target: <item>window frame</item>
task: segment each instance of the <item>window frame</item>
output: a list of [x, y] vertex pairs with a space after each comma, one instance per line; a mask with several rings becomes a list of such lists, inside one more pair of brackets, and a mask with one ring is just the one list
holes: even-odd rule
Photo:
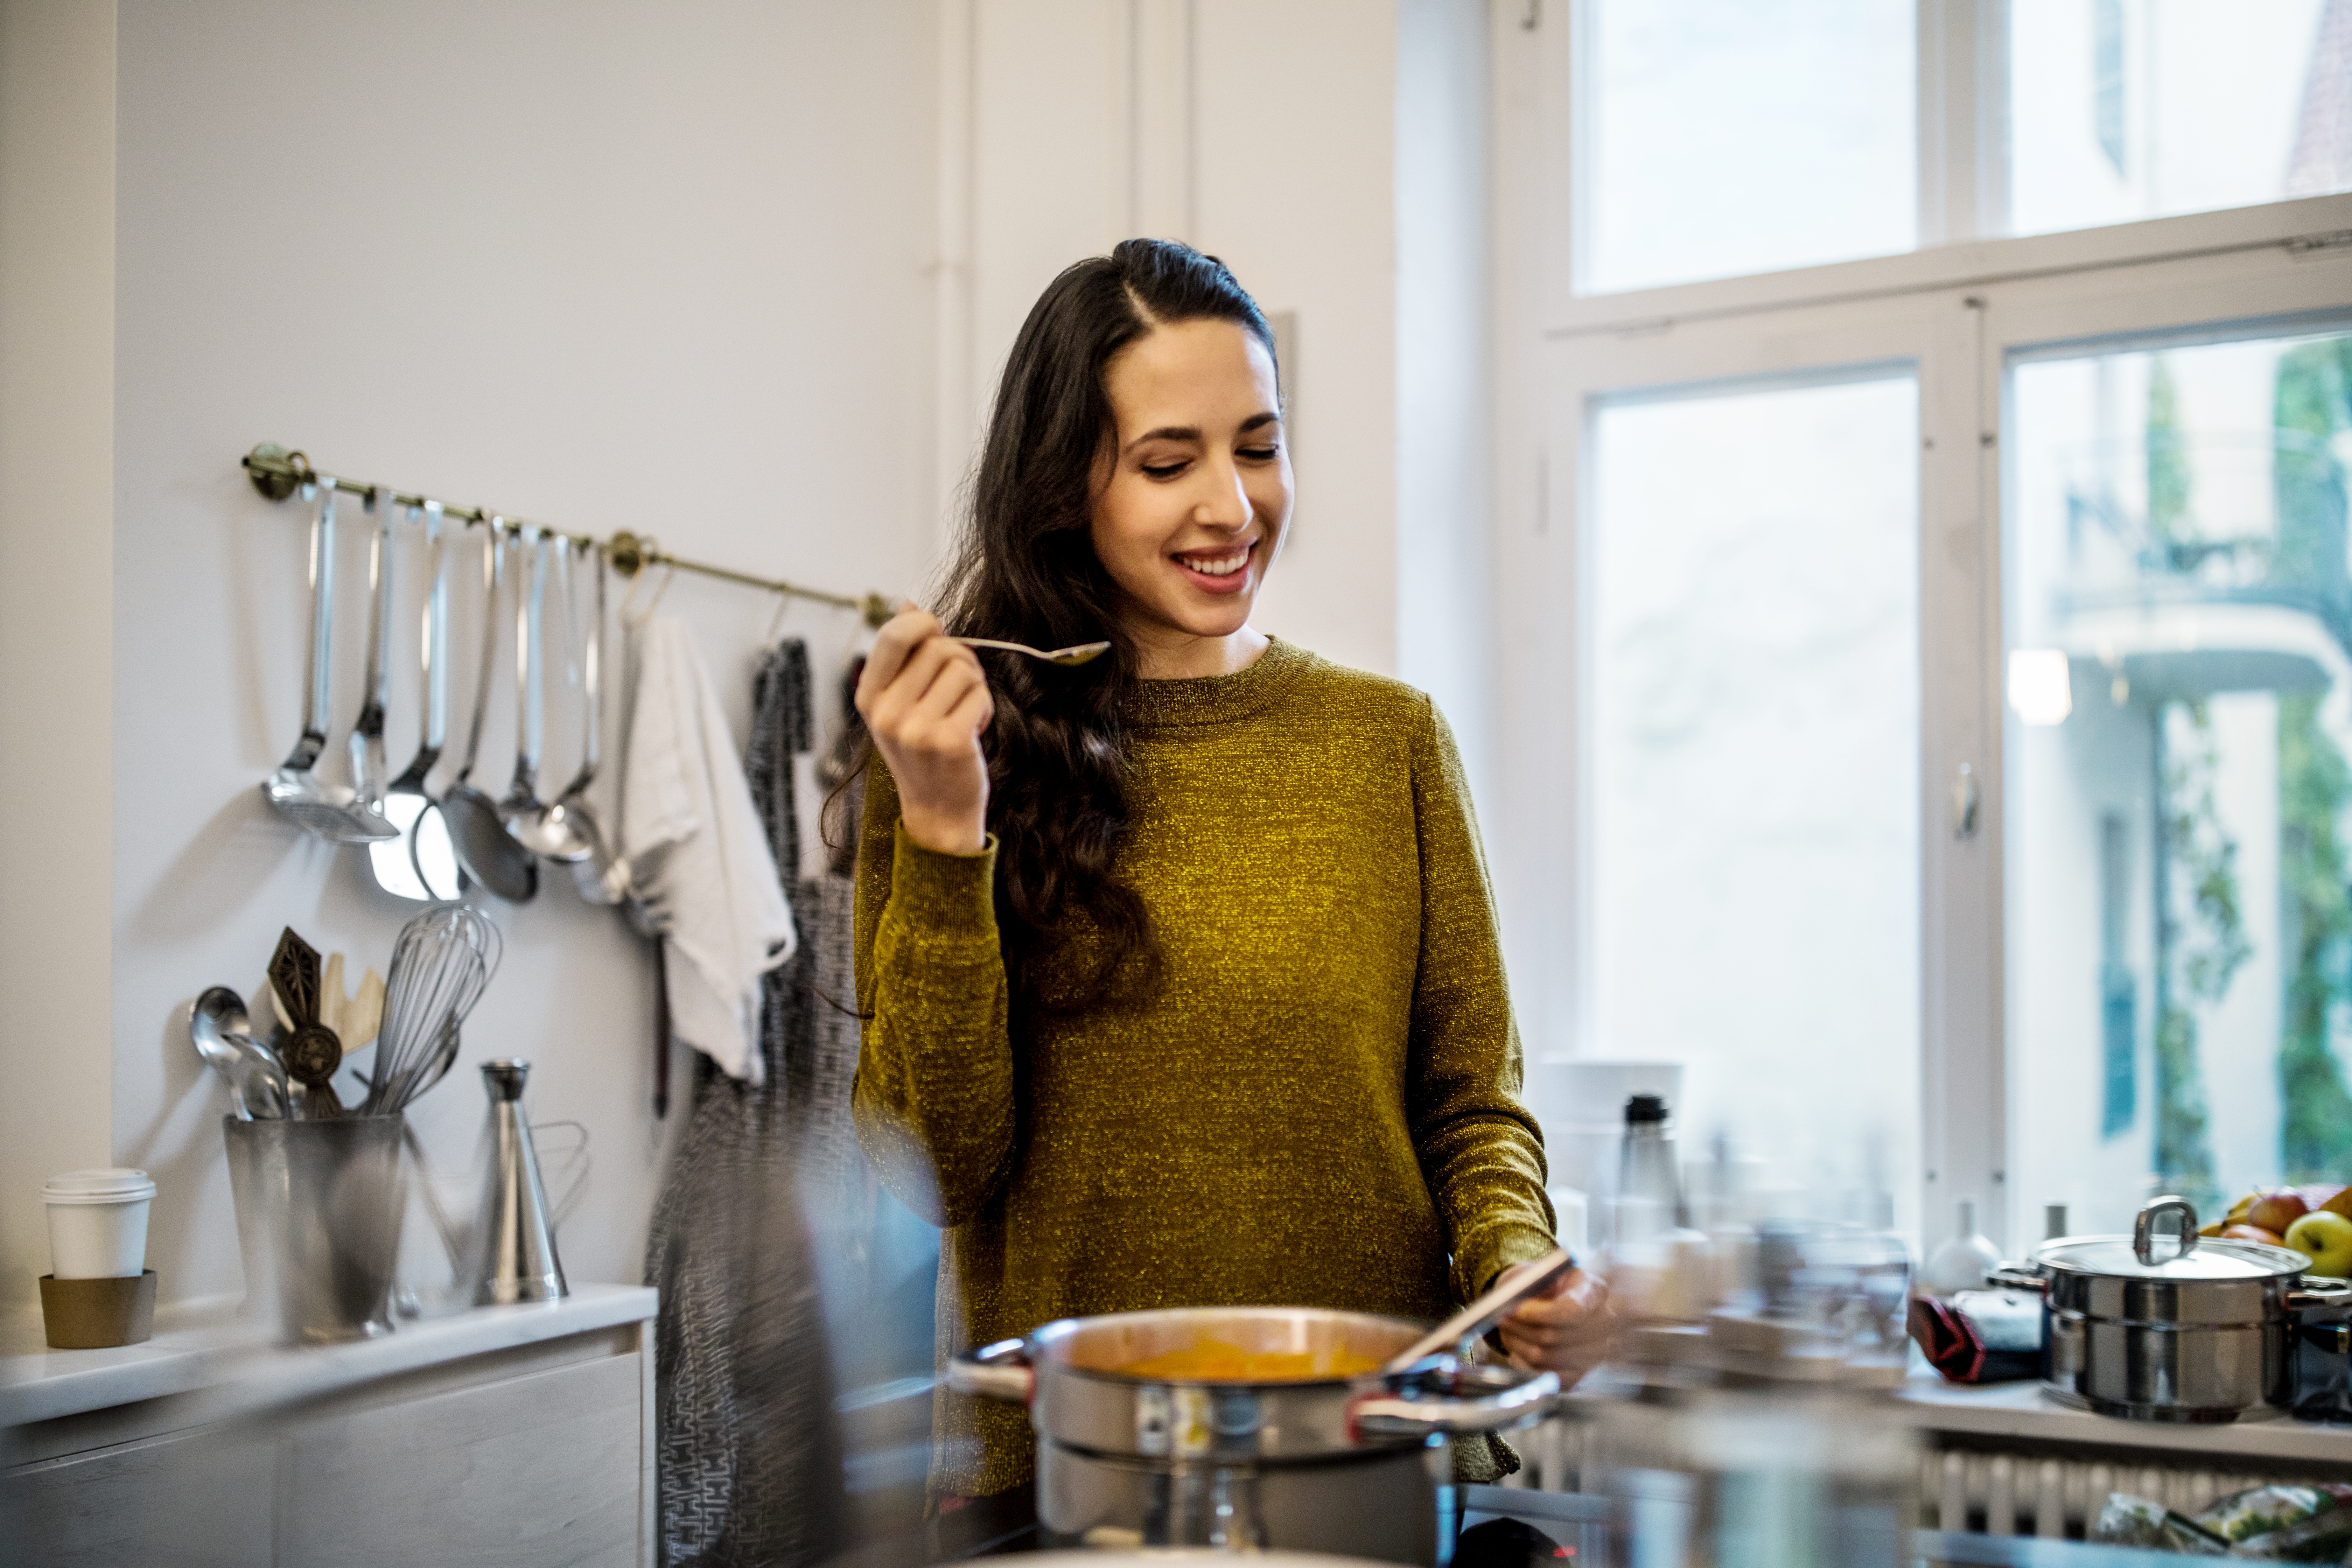
[[[2011, 499], [2002, 442], [2012, 363], [2056, 349], [2203, 331], [2249, 336], [2263, 323], [2352, 310], [2352, 193], [2022, 237], [1995, 236], [1989, 216], [2004, 212], [2006, 6], [2000, 0], [1919, 0], [1921, 248], [1896, 256], [1605, 295], [1576, 295], [1565, 259], [1576, 253], [1574, 63], [1584, 5], [1559, 0], [1540, 13], [1495, 0], [1496, 215], [1498, 711], [1517, 716], [1500, 737], [1493, 841], [1507, 951], [1530, 1056], [1577, 1055], [1589, 1049], [1590, 803], [1585, 590], [1591, 413], [1607, 397], [1809, 380], [1872, 363], [1909, 362], [1919, 379], [1921, 1169], [1908, 1203], [1929, 1243], [1948, 1233], [1952, 1199], [1973, 1196], [1995, 1242], [2029, 1239], [2011, 1194], [2003, 910], [2003, 533]], [[1978, 790], [1975, 832], [1954, 835], [1955, 783], [1965, 762]]]

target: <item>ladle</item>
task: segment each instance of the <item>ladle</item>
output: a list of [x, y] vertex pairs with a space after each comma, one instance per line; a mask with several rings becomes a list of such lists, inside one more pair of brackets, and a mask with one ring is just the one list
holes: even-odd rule
[[270, 1050], [253, 1037], [243, 998], [227, 987], [214, 986], [202, 993], [192, 1008], [189, 1024], [191, 1038], [201, 1057], [226, 1079], [240, 1120], [288, 1118], [289, 1104], [283, 1068]]
[[307, 831], [335, 842], [364, 842], [380, 836], [352, 810], [352, 792], [320, 780], [312, 771], [326, 744], [331, 666], [331, 632], [336, 491], [332, 479], [320, 475], [314, 482], [320, 503], [312, 520], [310, 568], [312, 600], [301, 734], [280, 767], [260, 785], [266, 799], [276, 809]]
[[367, 491], [362, 504], [372, 521], [369, 560], [370, 605], [362, 706], [348, 741], [353, 791], [351, 813], [369, 829], [367, 836], [372, 853], [376, 843], [397, 843], [399, 829], [389, 823], [384, 807], [387, 773], [383, 738], [389, 675], [387, 664], [393, 575], [387, 552], [389, 493], [378, 486]]
[[488, 604], [482, 659], [465, 763], [439, 805], [458, 860], [468, 876], [509, 902], [528, 901], [537, 891], [537, 859], [508, 834], [499, 820], [498, 803], [470, 782], [477, 763], [494, 669], [505, 547], [500, 532], [502, 520], [492, 518], [486, 596]]
[[530, 575], [527, 595], [520, 591], [517, 622], [517, 756], [508, 793], [499, 804], [499, 822], [517, 844], [535, 854], [540, 853], [540, 827], [548, 807], [536, 794], [537, 775], [544, 743], [544, 702], [541, 636], [544, 591], [548, 569], [546, 537], [537, 528], [526, 524], [522, 538], [530, 555]]
[[446, 821], [435, 807], [425, 785], [446, 744], [447, 689], [447, 541], [443, 537], [444, 504], [428, 499], [421, 507], [433, 568], [420, 654], [426, 711], [418, 752], [384, 795], [384, 816], [401, 834], [399, 839], [370, 845], [372, 868], [378, 885], [396, 897], [421, 901], [454, 901], [464, 890]]
[[[582, 775], [551, 805], [510, 796], [503, 808], [510, 833], [528, 848], [548, 859], [569, 864], [589, 859], [593, 847], [582, 833], [574, 809], [575, 794], [593, 773], [594, 762], [585, 760]], [[558, 533], [553, 542], [559, 597], [564, 610], [567, 656], [576, 630], [568, 537]], [[543, 557], [535, 569], [530, 632], [530, 654], [534, 667], [530, 690], [535, 713], [543, 700], [544, 675], [541, 667], [540, 586], [544, 575]], [[595, 699], [595, 669], [593, 647], [583, 671], [583, 700], [592, 714]], [[529, 777], [535, 792], [536, 771], [540, 757], [535, 734]], [[583, 713], [583, 746], [592, 720]], [[517, 790], [521, 789], [526, 774], [518, 767]]]
[[1111, 647], [1111, 642], [1100, 641], [1072, 646], [1052, 650], [1042, 650], [1020, 643], [970, 637], [949, 637], [946, 640], [976, 648], [989, 648], [1018, 653], [1048, 663], [1066, 668], [1085, 665], [1098, 658]]

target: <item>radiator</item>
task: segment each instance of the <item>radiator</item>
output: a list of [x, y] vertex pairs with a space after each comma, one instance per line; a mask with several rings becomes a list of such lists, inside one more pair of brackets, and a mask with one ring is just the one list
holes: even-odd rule
[[1939, 1447], [1930, 1444], [1921, 1449], [1918, 1495], [1922, 1526], [1954, 1532], [2082, 1539], [2112, 1492], [2127, 1492], [2160, 1502], [2185, 1514], [2193, 1514], [2221, 1496], [2282, 1478], [2278, 1474], [2251, 1475], [2213, 1468], [2185, 1456], [2170, 1456], [2166, 1463], [2150, 1464], [2146, 1454], [2077, 1458], [2022, 1451]]
[[[2219, 1497], [2269, 1482], [2312, 1478], [2344, 1479], [2343, 1468], [2264, 1461], [2260, 1474], [2200, 1461], [2194, 1455], [2161, 1450], [2001, 1443], [1979, 1436], [1927, 1430], [1919, 1432], [1918, 1527], [1940, 1531], [2082, 1540], [2111, 1492], [2132, 1492], [2191, 1515]], [[1513, 1436], [1524, 1468], [1500, 1483], [1505, 1488], [1568, 1492], [1600, 1491], [1602, 1479], [1585, 1475], [1590, 1423], [1573, 1418], [1550, 1421]], [[2232, 1458], [2231, 1467], [2258, 1462]]]

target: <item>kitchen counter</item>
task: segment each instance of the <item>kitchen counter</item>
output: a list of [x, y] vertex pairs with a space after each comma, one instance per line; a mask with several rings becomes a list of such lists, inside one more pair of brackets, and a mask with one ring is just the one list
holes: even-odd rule
[[46, 1347], [39, 1310], [0, 1315], [0, 1429], [163, 1397], [204, 1394], [202, 1419], [225, 1419], [473, 1356], [637, 1322], [656, 1316], [659, 1293], [647, 1287], [583, 1284], [559, 1302], [471, 1310], [446, 1317], [398, 1321], [394, 1332], [377, 1338], [329, 1346], [288, 1346], [239, 1317], [227, 1300], [159, 1310], [155, 1335], [143, 1344], [102, 1350], [58, 1351]]
[[2166, 1451], [2210, 1462], [2269, 1459], [2352, 1467], [2352, 1427], [2316, 1425], [2285, 1418], [2214, 1426], [2127, 1421], [2066, 1407], [2043, 1396], [2036, 1380], [1968, 1387], [1948, 1383], [1931, 1371], [1918, 1370], [1906, 1380], [1897, 1399], [1914, 1425], [1921, 1429], [2042, 1443], [2057, 1443]]

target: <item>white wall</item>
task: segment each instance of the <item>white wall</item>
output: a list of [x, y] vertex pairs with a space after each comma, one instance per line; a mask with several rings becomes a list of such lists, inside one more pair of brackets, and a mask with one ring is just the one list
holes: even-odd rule
[[[366, 882], [358, 854], [298, 837], [255, 792], [297, 731], [306, 542], [301, 510], [257, 498], [235, 463], [258, 439], [300, 446], [325, 467], [594, 531], [649, 530], [680, 553], [854, 590], [913, 583], [930, 542], [931, 15], [918, 0], [852, 6], [723, 0], [678, 6], [126, 0], [120, 8], [114, 236], [112, 1032], [43, 1030], [82, 1097], [110, 1098], [112, 1158], [154, 1171], [162, 1188], [149, 1256], [171, 1298], [236, 1289], [239, 1279], [217, 1127], [224, 1099], [173, 1025], [175, 1009], [209, 983], [252, 992], [281, 924], [381, 966], [406, 910]], [[535, 904], [495, 911], [508, 959], [467, 1032], [464, 1065], [416, 1115], [430, 1147], [453, 1163], [468, 1154], [483, 1109], [471, 1062], [499, 1054], [534, 1059], [533, 1117], [582, 1121], [594, 1138], [593, 1184], [562, 1245], [575, 1279], [635, 1279], [660, 1162], [649, 1105], [652, 1021], [647, 952], [620, 922], [551, 883]], [[664, 606], [690, 616], [742, 722], [751, 653], [772, 605], [740, 589], [681, 580]], [[363, 544], [357, 526], [345, 533], [338, 727], [356, 710]], [[829, 668], [855, 628], [829, 612], [794, 612]], [[486, 747], [489, 787], [502, 789], [510, 742], [501, 695]], [[78, 877], [105, 888], [105, 833], [76, 834]], [[415, 743], [415, 704], [399, 685], [390, 742], [396, 768]], [[560, 780], [574, 763], [561, 723], [546, 772]], [[12, 1227], [10, 1279], [39, 1267]], [[54, 350], [87, 382], [87, 343]]]
[[1493, 352], [1488, 60], [1486, 0], [1400, 0], [1397, 65], [1397, 518], [1398, 673], [1433, 694], [1452, 721], [1476, 795], [1493, 800], [1496, 662], [1501, 651], [1495, 597], [1495, 355]]
[[106, 701], [110, 679], [110, 526], [113, 310], [114, 8], [109, 0], [6, 0], [0, 4], [0, 550], [11, 584], [0, 620], [0, 1032], [7, 1093], [0, 1096], [0, 1308], [32, 1300], [48, 1250], [38, 1184], [49, 1173], [109, 1163], [109, 878], [112, 744]]

